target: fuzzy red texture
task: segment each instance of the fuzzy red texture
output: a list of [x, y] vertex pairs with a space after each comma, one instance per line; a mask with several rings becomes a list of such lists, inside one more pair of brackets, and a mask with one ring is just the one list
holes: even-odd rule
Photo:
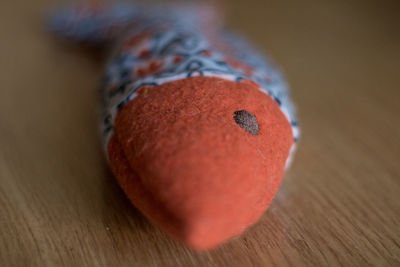
[[[159, 227], [177, 239], [196, 249], [207, 249], [243, 232], [248, 226], [255, 223], [267, 208], [278, 190], [284, 172], [285, 164], [293, 139], [290, 125], [276, 102], [259, 90], [256, 84], [247, 81], [235, 82], [213, 77], [193, 77], [153, 87], [147, 87], [140, 89], [137, 97], [122, 108], [115, 121], [115, 135], [111, 138], [108, 148], [110, 163], [119, 183], [133, 204]], [[246, 110], [256, 116], [260, 130], [258, 135], [253, 135], [237, 125], [234, 120], [233, 115], [236, 110]]]

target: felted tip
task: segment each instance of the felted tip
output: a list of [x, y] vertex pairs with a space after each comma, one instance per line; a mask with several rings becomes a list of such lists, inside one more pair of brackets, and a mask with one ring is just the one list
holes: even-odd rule
[[191, 248], [197, 250], [207, 250], [213, 248], [234, 236], [241, 233], [220, 235], [225, 233], [220, 231], [216, 234], [206, 230], [204, 226], [204, 222], [200, 219], [198, 222], [194, 222], [192, 225], [188, 225], [184, 227], [186, 229], [181, 240], [181, 241]]
[[228, 239], [241, 233], [249, 226], [255, 223], [267, 208], [278, 190], [284, 171], [286, 161], [293, 139], [290, 125], [278, 105], [272, 98], [260, 91], [256, 85], [207, 77], [195, 77], [168, 83], [141, 91], [136, 98], [125, 106], [117, 116], [115, 127], [116, 135], [112, 138], [109, 150], [111, 164], [121, 186], [133, 203], [149, 218], [162, 229], [177, 239], [198, 250], [209, 249]]
[[235, 225], [235, 221], [230, 222], [231, 225], [228, 227], [221, 228], [220, 225], [210, 222], [209, 218], [200, 219], [192, 220], [182, 228], [182, 234], [179, 240], [184, 243], [191, 248], [197, 250], [206, 250], [211, 249], [244, 232], [249, 225]]

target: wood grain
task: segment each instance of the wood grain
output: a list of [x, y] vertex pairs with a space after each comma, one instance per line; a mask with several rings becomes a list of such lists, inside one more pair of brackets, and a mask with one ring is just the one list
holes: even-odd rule
[[400, 266], [400, 38], [399, 1], [377, 1], [229, 1], [228, 18], [231, 24], [246, 34], [282, 66], [291, 84], [302, 127], [302, 137], [294, 163], [272, 205], [259, 222], [242, 236], [208, 252], [195, 252], [170, 239], [152, 225], [131, 205], [118, 187], [104, 160], [98, 135], [96, 92], [102, 70], [101, 64], [80, 50], [58, 43], [43, 27], [43, 18], [49, 7], [57, 3], [49, 0], [32, 1], [8, 0], [0, 3], [0, 174], [0, 266]]

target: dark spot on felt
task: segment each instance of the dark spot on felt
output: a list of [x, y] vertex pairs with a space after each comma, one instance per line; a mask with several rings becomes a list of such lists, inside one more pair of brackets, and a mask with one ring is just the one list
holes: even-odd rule
[[233, 117], [236, 123], [237, 124], [242, 128], [254, 135], [257, 135], [259, 131], [259, 126], [257, 121], [255, 115], [252, 114], [245, 110], [239, 110], [234, 112], [234, 116]]

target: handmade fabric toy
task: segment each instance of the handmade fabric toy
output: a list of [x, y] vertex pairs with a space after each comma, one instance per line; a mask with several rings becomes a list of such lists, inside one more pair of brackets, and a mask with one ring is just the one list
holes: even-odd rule
[[109, 163], [120, 185], [133, 204], [149, 219], [170, 235], [196, 249], [206, 249], [243, 232], [250, 225], [254, 224], [268, 207], [277, 191], [287, 164], [289, 155], [298, 137], [298, 129], [284, 80], [271, 64], [241, 38], [223, 31], [219, 16], [211, 7], [202, 5], [142, 6], [123, 4], [116, 4], [109, 6], [95, 6], [59, 9], [52, 18], [52, 28], [61, 35], [82, 42], [95, 44], [111, 43], [114, 49], [106, 70], [102, 86], [102, 130]]

